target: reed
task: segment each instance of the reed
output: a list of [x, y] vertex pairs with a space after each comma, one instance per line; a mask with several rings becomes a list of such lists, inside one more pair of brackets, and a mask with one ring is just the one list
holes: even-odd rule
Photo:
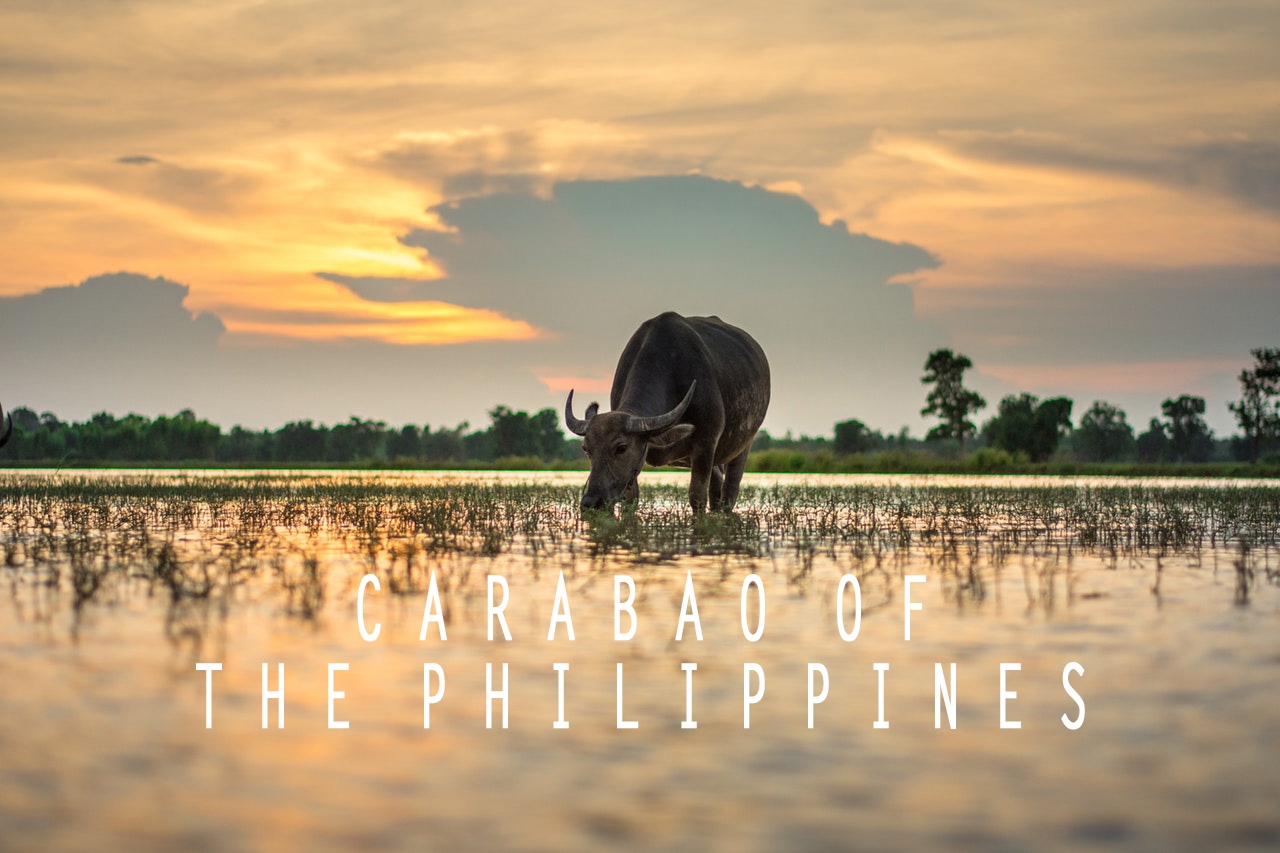
[[417, 482], [409, 478], [285, 475], [203, 477], [174, 475], [61, 476], [0, 475], [0, 573], [31, 591], [38, 609], [68, 595], [77, 620], [88, 607], [134, 595], [167, 595], [177, 631], [189, 630], [186, 610], [222, 612], [251, 600], [270, 600], [287, 617], [315, 621], [331, 600], [347, 598], [362, 572], [377, 572], [393, 595], [420, 594], [434, 571], [446, 605], [475, 589], [495, 560], [525, 560], [532, 570], [611, 571], [620, 564], [655, 572], [686, 558], [710, 559], [725, 574], [771, 564], [800, 585], [821, 565], [891, 584], [908, 560], [921, 560], [941, 573], [956, 606], [981, 606], [1011, 566], [1021, 569], [1028, 605], [1045, 609], [1072, 603], [1076, 560], [1088, 556], [1110, 567], [1150, 571], [1157, 596], [1164, 562], [1176, 556], [1195, 566], [1211, 551], [1229, 548], [1236, 571], [1235, 602], [1247, 604], [1254, 584], [1280, 580], [1273, 566], [1280, 551], [1280, 487], [1247, 485], [1157, 487], [1139, 482], [1116, 485], [785, 485], [744, 488], [735, 515], [692, 516], [682, 486], [646, 485], [642, 503], [614, 515], [580, 515], [577, 486], [548, 483]]

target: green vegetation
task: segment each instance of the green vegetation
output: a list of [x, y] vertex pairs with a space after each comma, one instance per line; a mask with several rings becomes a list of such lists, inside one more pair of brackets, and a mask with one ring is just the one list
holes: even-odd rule
[[725, 570], [767, 561], [794, 583], [803, 583], [817, 567], [860, 575], [869, 590], [885, 591], [910, 560], [924, 560], [940, 571], [953, 597], [980, 601], [1006, 568], [1023, 573], [1029, 604], [1051, 606], [1060, 577], [1070, 598], [1073, 559], [1089, 557], [1112, 569], [1143, 569], [1155, 558], [1155, 594], [1159, 595], [1159, 561], [1180, 554], [1191, 564], [1235, 569], [1235, 601], [1246, 604], [1255, 583], [1280, 583], [1276, 554], [1280, 544], [1280, 487], [1014, 486], [949, 485], [745, 487], [736, 514], [693, 517], [681, 486], [648, 486], [641, 506], [614, 516], [578, 513], [576, 485], [530, 482], [503, 484], [394, 475], [86, 476], [0, 475], [0, 571], [20, 589], [40, 590], [41, 597], [70, 596], [76, 632], [82, 609], [95, 602], [117, 603], [131, 595], [164, 595], [171, 609], [165, 625], [175, 643], [198, 637], [234, 603], [274, 602], [286, 616], [316, 620], [332, 595], [349, 595], [361, 572], [376, 572], [390, 594], [420, 594], [434, 571], [447, 617], [483, 584], [486, 560], [525, 561], [530, 570], [612, 571], [616, 563], [665, 564], [687, 556], [717, 556]]
[[1056, 450], [1061, 440], [1070, 433], [1072, 401], [1061, 397], [1040, 402], [1036, 396], [1025, 394], [1006, 396], [999, 404], [998, 414], [983, 426], [982, 432], [989, 445], [1011, 454], [1024, 453], [1031, 462], [1043, 462]]
[[925, 364], [925, 374], [920, 381], [934, 386], [925, 399], [927, 404], [921, 411], [922, 416], [936, 415], [943, 421], [926, 435], [930, 439], [940, 439], [953, 438], [957, 440], [960, 455], [964, 455], [965, 437], [974, 434], [976, 427], [968, 416], [986, 406], [985, 401], [980, 395], [963, 387], [963, 373], [972, 366], [971, 360], [948, 349], [939, 349], [930, 354]]
[[150, 419], [135, 413], [120, 419], [101, 412], [84, 423], [64, 423], [51, 413], [40, 415], [21, 407], [12, 412], [15, 428], [14, 439], [0, 451], [0, 464], [158, 466], [182, 464], [218, 467], [350, 467], [523, 468], [572, 467], [580, 455], [579, 442], [567, 440], [560, 429], [557, 411], [547, 408], [532, 415], [499, 405], [490, 411], [490, 424], [486, 429], [470, 431], [467, 422], [452, 428], [408, 425], [392, 430], [383, 422], [354, 418], [331, 427], [305, 420], [288, 423], [276, 431], [253, 432], [236, 426], [228, 432], [186, 410], [174, 416]]
[[1073, 444], [1076, 455], [1081, 461], [1093, 463], [1110, 462], [1130, 457], [1135, 453], [1135, 441], [1132, 427], [1128, 424], [1125, 413], [1114, 405], [1101, 401], [1095, 401], [1089, 410], [1082, 416], [1080, 425], [1073, 435]]
[[1252, 349], [1256, 364], [1251, 368], [1243, 370], [1239, 376], [1242, 389], [1242, 400], [1228, 404], [1241, 428], [1247, 447], [1250, 461], [1256, 461], [1263, 448], [1270, 444], [1280, 443], [1280, 348]]
[[[1136, 437], [1123, 411], [1106, 401], [1094, 401], [1073, 430], [1071, 399], [1060, 397], [1042, 400], [1028, 393], [1006, 396], [979, 431], [969, 417], [986, 405], [981, 396], [963, 387], [963, 375], [973, 364], [967, 357], [942, 348], [929, 355], [921, 382], [932, 386], [922, 413], [942, 419], [923, 439], [912, 438], [906, 428], [887, 436], [854, 418], [835, 423], [832, 437], [756, 435], [748, 471], [808, 473], [1091, 474], [1095, 475], [1265, 477], [1280, 476], [1280, 348], [1254, 350], [1255, 366], [1240, 373], [1242, 400], [1228, 404], [1241, 426], [1241, 436], [1217, 439], [1205, 423], [1206, 401], [1201, 397], [1182, 395], [1162, 402], [1163, 419], [1152, 417], [1145, 432]], [[307, 420], [291, 422], [275, 431], [254, 432], [235, 426], [228, 432], [187, 410], [153, 420], [134, 413], [120, 419], [103, 412], [82, 423], [64, 423], [53, 414], [13, 409], [14, 437], [0, 452], [0, 466], [297, 468], [312, 467], [541, 470], [586, 468], [578, 439], [565, 437], [557, 410], [547, 408], [531, 414], [499, 405], [489, 412], [490, 425], [474, 431], [465, 422], [453, 428], [407, 425], [395, 429], [382, 422], [356, 418], [330, 427]]]

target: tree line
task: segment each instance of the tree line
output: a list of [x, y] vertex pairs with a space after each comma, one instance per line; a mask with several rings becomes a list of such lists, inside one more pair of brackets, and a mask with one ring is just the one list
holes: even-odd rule
[[825, 453], [834, 459], [880, 455], [948, 456], [960, 459], [978, 454], [1005, 454], [1008, 464], [1043, 463], [1054, 457], [1084, 463], [1201, 463], [1209, 461], [1256, 462], [1267, 454], [1280, 452], [1280, 348], [1253, 349], [1254, 363], [1239, 374], [1242, 398], [1227, 404], [1241, 428], [1240, 435], [1217, 439], [1203, 417], [1207, 409], [1204, 398], [1187, 394], [1165, 400], [1161, 407], [1162, 418], [1153, 416], [1142, 433], [1135, 430], [1120, 407], [1105, 401], [1094, 401], [1075, 426], [1072, 420], [1073, 401], [1063, 396], [1043, 400], [1029, 393], [1009, 395], [1000, 400], [992, 417], [979, 426], [973, 418], [987, 405], [984, 397], [964, 386], [964, 373], [973, 366], [971, 360], [946, 348], [934, 351], [927, 357], [921, 382], [929, 387], [922, 415], [940, 420], [922, 440], [911, 437], [906, 430], [887, 435], [871, 429], [858, 419], [835, 423], [833, 437], [775, 438], [762, 432], [753, 449], [776, 455], [764, 466], [776, 470], [806, 466], [804, 457]]
[[49, 412], [38, 415], [28, 408], [13, 409], [14, 439], [0, 451], [0, 459], [40, 463], [63, 462], [153, 463], [202, 462], [230, 465], [285, 465], [308, 464], [364, 465], [393, 463], [443, 466], [482, 463], [515, 464], [522, 460], [549, 463], [571, 460], [580, 454], [578, 441], [569, 441], [560, 429], [558, 413], [549, 407], [533, 414], [498, 405], [489, 412], [490, 424], [474, 431], [466, 421], [452, 428], [410, 425], [392, 429], [384, 422], [353, 418], [330, 427], [307, 420], [290, 422], [276, 430], [251, 431], [235, 425], [229, 432], [187, 410], [153, 419], [133, 413], [120, 419], [104, 412], [78, 423], [65, 423]]
[[[963, 383], [972, 361], [946, 348], [929, 353], [921, 381], [929, 388], [921, 414], [939, 421], [923, 439], [913, 438], [905, 428], [888, 436], [855, 419], [835, 423], [832, 437], [774, 437], [762, 430], [753, 447], [758, 456], [773, 454], [752, 467], [776, 470], [805, 468], [808, 456], [859, 457], [888, 453], [964, 457], [971, 452], [1006, 454], [1010, 462], [1040, 463], [1063, 456], [1083, 463], [1191, 463], [1231, 459], [1251, 462], [1280, 451], [1280, 348], [1253, 349], [1254, 363], [1240, 373], [1241, 399], [1227, 404], [1241, 428], [1240, 435], [1218, 440], [1204, 421], [1204, 398], [1185, 394], [1162, 402], [1162, 418], [1151, 418], [1144, 432], [1136, 432], [1119, 406], [1096, 400], [1073, 426], [1073, 401], [1062, 396], [1042, 400], [1028, 392], [1004, 397], [980, 428], [973, 419], [987, 402]], [[329, 427], [306, 420], [290, 422], [276, 430], [250, 431], [236, 425], [227, 432], [187, 410], [153, 419], [133, 413], [120, 419], [104, 412], [77, 423], [62, 422], [53, 414], [20, 407], [12, 411], [14, 438], [0, 450], [0, 461], [11, 463], [208, 463], [228, 465], [344, 465], [465, 466], [574, 465], [581, 457], [579, 441], [562, 432], [559, 413], [550, 407], [531, 414], [499, 405], [489, 411], [489, 425], [472, 430], [467, 421], [454, 427], [400, 426], [356, 418]]]
[[[1137, 435], [1120, 408], [1104, 401], [1095, 401], [1081, 418], [1079, 426], [1072, 429], [1072, 401], [1064, 396], [1042, 400], [1031, 394], [1008, 395], [1000, 401], [995, 415], [978, 430], [970, 416], [986, 406], [984, 398], [963, 386], [963, 373], [973, 365], [968, 358], [943, 348], [931, 353], [925, 365], [924, 383], [931, 386], [922, 415], [938, 417], [941, 422], [930, 431], [927, 438], [954, 439], [963, 456], [966, 436], [978, 435], [990, 446], [1040, 463], [1048, 458], [1068, 439], [1072, 453], [1083, 462], [1110, 462], [1136, 458], [1143, 462], [1205, 462], [1215, 452], [1214, 436], [1203, 418], [1207, 404], [1201, 396], [1183, 395], [1162, 401], [1162, 418], [1151, 418], [1145, 431]], [[1241, 436], [1232, 441], [1234, 457], [1253, 462], [1280, 443], [1280, 348], [1253, 349], [1254, 363], [1239, 374], [1242, 398], [1227, 405], [1241, 427]]]

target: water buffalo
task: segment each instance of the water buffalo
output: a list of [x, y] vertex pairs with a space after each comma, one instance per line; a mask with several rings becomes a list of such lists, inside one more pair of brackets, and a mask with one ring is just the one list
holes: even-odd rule
[[763, 350], [749, 334], [715, 317], [685, 317], [669, 311], [644, 322], [632, 336], [618, 362], [610, 395], [612, 411], [597, 415], [598, 405], [592, 402], [582, 420], [573, 416], [573, 390], [569, 392], [564, 412], [569, 431], [584, 437], [583, 448], [591, 459], [591, 469], [581, 501], [582, 509], [609, 508], [620, 499], [630, 501], [638, 497], [638, 476], [646, 460], [651, 465], [675, 465], [691, 468], [689, 499], [695, 513], [711, 510], [732, 511], [752, 441], [764, 419], [770, 398], [770, 370]]
[[0, 406], [0, 426], [7, 420], [7, 426], [0, 438], [0, 447], [3, 447], [9, 440], [13, 431], [13, 424], [11, 416], [7, 413], [5, 413], [2, 406]]

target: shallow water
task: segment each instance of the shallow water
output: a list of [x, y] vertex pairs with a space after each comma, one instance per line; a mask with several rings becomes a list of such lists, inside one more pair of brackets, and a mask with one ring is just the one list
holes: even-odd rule
[[[1274, 848], [1279, 845], [1280, 593], [1275, 519], [1261, 518], [1243, 533], [1232, 516], [1210, 515], [1211, 538], [1095, 548], [1049, 506], [1042, 535], [1018, 518], [995, 519], [980, 531], [958, 515], [938, 526], [926, 499], [913, 496], [911, 540], [858, 537], [881, 518], [839, 502], [855, 488], [891, 507], [898, 488], [1025, 489], [1022, 479], [748, 477], [740, 529], [689, 534], [676, 475], [644, 476], [649, 489], [633, 527], [583, 524], [571, 502], [582, 475], [321, 474], [267, 479], [296, 484], [296, 514], [263, 518], [261, 542], [247, 544], [249, 510], [225, 496], [138, 544], [154, 507], [186, 498], [111, 487], [83, 514], [104, 519], [40, 529], [39, 509], [17, 497], [52, 474], [8, 477], [0, 599], [0, 847], [257, 849], [278, 847], [501, 848], [877, 849]], [[511, 539], [439, 545], [343, 516], [309, 514], [308, 482], [391, 484], [397, 492], [352, 492], [377, 508], [403, 505], [420, 485], [539, 482], [561, 486], [551, 506]], [[858, 638], [846, 643], [837, 629], [836, 592], [843, 574], [857, 575], [863, 601]], [[486, 577], [506, 577], [511, 642], [486, 639]], [[758, 573], [766, 600], [763, 638], [749, 643], [740, 620], [743, 578]], [[956, 663], [956, 727], [935, 728], [935, 663]], [[637, 633], [629, 642], [614, 638], [614, 575], [634, 579]], [[420, 638], [431, 570], [443, 584], [448, 639]], [[284, 664], [284, 728], [273, 700], [263, 728], [262, 666]], [[505, 730], [499, 701], [486, 728], [486, 663], [508, 672]], [[692, 580], [703, 638], [675, 640], [687, 578]], [[356, 619], [357, 584], [373, 570], [382, 590], [366, 592], [365, 624], [382, 626], [376, 642], [362, 641]], [[546, 639], [562, 572], [575, 636]], [[424, 662], [442, 666], [447, 685], [424, 730]], [[745, 663], [759, 664], [766, 686], [743, 729]], [[808, 727], [809, 663], [825, 665], [830, 688]], [[1080, 709], [1063, 685], [1063, 668], [1074, 661], [1084, 669], [1070, 680], [1086, 707], [1079, 730], [1064, 726]], [[1052, 497], [1131, 482], [1049, 481]], [[350, 728], [329, 728], [329, 663], [348, 663], [335, 677], [334, 715]], [[782, 513], [777, 486], [818, 492]], [[212, 728], [207, 728], [204, 661], [223, 664], [212, 676]], [[910, 642], [904, 639], [906, 576], [925, 576], [911, 587]], [[1139, 484], [1148, 497], [1187, 488], [1180, 482]], [[1021, 728], [1001, 728], [1001, 664], [1007, 664], [1005, 714]], [[561, 729], [555, 663], [567, 663]], [[685, 663], [692, 663], [692, 728], [681, 727], [688, 713]], [[1153, 524], [1181, 525], [1173, 498]], [[1267, 512], [1277, 489], [1253, 484]], [[886, 665], [881, 729], [877, 663]]]

